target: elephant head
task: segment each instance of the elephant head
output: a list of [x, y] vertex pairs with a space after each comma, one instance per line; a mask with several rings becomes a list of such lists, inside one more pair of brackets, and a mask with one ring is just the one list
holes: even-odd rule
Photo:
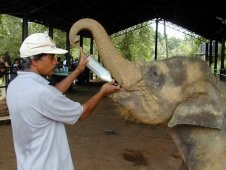
[[[195, 149], [196, 143], [183, 142], [192, 139], [195, 135], [198, 139], [196, 132], [193, 128], [201, 127], [213, 129], [217, 131], [224, 128], [224, 115], [226, 112], [226, 105], [225, 98], [226, 88], [222, 84], [211, 72], [206, 62], [200, 59], [182, 56], [177, 56], [162, 60], [147, 62], [134, 62], [126, 60], [113, 46], [109, 37], [102, 25], [93, 19], [86, 18], [78, 21], [72, 26], [69, 35], [71, 44], [76, 44], [76, 35], [82, 30], [89, 30], [93, 37], [103, 64], [111, 73], [114, 78], [124, 89], [112, 95], [113, 100], [120, 106], [121, 114], [127, 117], [132, 117], [146, 124], [154, 124], [167, 123], [175, 133], [172, 135], [186, 164], [191, 168], [200, 165], [197, 157], [193, 158], [197, 160], [194, 166], [189, 163], [188, 159]], [[178, 128], [182, 126], [187, 128]], [[182, 134], [186, 131], [186, 135]]]

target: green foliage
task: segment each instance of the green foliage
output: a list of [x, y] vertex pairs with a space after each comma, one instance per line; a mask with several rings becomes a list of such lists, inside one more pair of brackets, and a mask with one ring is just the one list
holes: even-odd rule
[[[19, 56], [19, 49], [22, 42], [22, 19], [8, 15], [6, 15], [2, 14], [1, 16], [0, 14], [0, 45], [1, 43], [0, 50], [0, 54], [8, 54], [11, 58], [11, 60], [13, 60]], [[66, 48], [66, 33], [56, 29], [54, 29], [54, 36], [53, 38], [57, 46], [61, 48]], [[41, 32], [45, 32], [47, 33], [49, 32], [48, 27], [44, 26], [44, 25], [32, 22], [28, 22], [28, 33], [29, 35], [33, 33]]]
[[48, 31], [47, 27], [41, 24], [35, 23], [33, 22], [29, 22], [28, 27], [28, 31], [29, 35], [35, 33], [41, 33], [48, 32]]
[[0, 24], [0, 45], [1, 43], [0, 49], [0, 53], [3, 54], [7, 54], [11, 56], [11, 58], [17, 58], [19, 54], [19, 49], [22, 39], [22, 23], [20, 18], [19, 20], [19, 18], [7, 15], [0, 15], [1, 16], [0, 19], [1, 19]]
[[[53, 39], [57, 47], [61, 48], [66, 49], [66, 33], [60, 30], [56, 29], [54, 29], [53, 32], [54, 32], [53, 37]], [[64, 55], [59, 55], [57, 56], [61, 57], [62, 60], [65, 60], [66, 58], [66, 56]]]
[[[136, 61], [138, 60], [143, 61], [147, 61], [154, 60], [155, 50], [155, 32], [151, 26], [147, 23], [143, 23], [123, 31], [116, 36], [112, 37], [111, 39], [115, 47], [129, 60]], [[22, 19], [15, 17], [7, 15], [0, 15], [0, 54], [8, 54], [14, 59], [19, 56], [19, 50], [22, 40]], [[186, 35], [184, 39], [172, 37], [167, 38], [168, 46], [168, 54], [170, 58], [170, 56], [179, 55], [194, 56], [199, 50], [199, 45], [204, 41], [200, 38], [196, 39]], [[53, 39], [58, 47], [66, 49], [66, 33], [56, 29], [53, 29]], [[158, 32], [158, 44], [157, 58], [161, 59], [166, 57], [166, 41], [165, 36]], [[28, 27], [28, 31], [29, 35], [36, 32], [49, 32], [48, 27], [44, 26], [44, 25], [32, 22], [29, 22]], [[83, 48], [85, 53], [90, 53], [90, 38], [84, 38], [83, 44], [84, 42]], [[70, 52], [74, 60], [79, 57], [79, 46], [71, 48]], [[94, 45], [93, 54], [98, 57], [98, 53], [95, 48], [95, 44]], [[59, 56], [64, 60], [66, 56]]]
[[[83, 41], [83, 48], [82, 46], [84, 54], [89, 54], [91, 53], [90, 48], [91, 39], [89, 38], [85, 38], [84, 36]], [[71, 54], [73, 58], [73, 60], [78, 59], [80, 54], [80, 46], [78, 45], [80, 45], [78, 42], [77, 46], [73, 46], [71, 49]], [[94, 55], [98, 55], [97, 51], [94, 49]]]
[[[152, 60], [154, 59], [155, 51], [155, 32], [152, 28], [152, 27], [148, 25], [143, 27], [139, 27], [139, 24], [135, 30], [133, 26], [133, 28], [125, 33], [111, 39], [116, 48], [118, 48], [125, 58], [129, 59], [130, 60], [143, 60], [147, 61]], [[184, 39], [173, 37], [168, 38], [168, 55], [169, 57], [177, 55], [189, 56], [193, 57], [199, 50], [199, 46], [202, 42], [199, 37], [199, 39], [192, 38], [191, 36], [185, 36], [185, 38]], [[160, 33], [158, 33], [157, 52], [157, 58], [160, 59], [166, 58], [166, 49], [165, 36]]]
[[66, 32], [64, 32], [60, 30], [56, 29], [54, 29], [53, 39], [57, 46], [57, 47], [61, 48], [66, 49]]
[[154, 40], [153, 42], [154, 36], [154, 32], [152, 28], [147, 26], [144, 26], [144, 27], [137, 29], [136, 29], [132, 31], [130, 30], [126, 33], [116, 37], [112, 38], [112, 41], [116, 48], [118, 48], [125, 57], [126, 55], [126, 58], [133, 61], [136, 60], [151, 60], [151, 58], [154, 53]]

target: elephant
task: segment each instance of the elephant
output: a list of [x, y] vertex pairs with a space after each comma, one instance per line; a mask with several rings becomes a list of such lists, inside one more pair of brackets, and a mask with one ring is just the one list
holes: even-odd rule
[[91, 18], [82, 18], [73, 24], [69, 33], [70, 44], [75, 45], [78, 41], [78, 36], [81, 31], [86, 30], [90, 32], [94, 40], [102, 63], [110, 72], [113, 78], [121, 85], [122, 89], [118, 92], [111, 95], [112, 99], [117, 105], [121, 114], [126, 118], [132, 118], [145, 124], [152, 125], [164, 124], [168, 127], [173, 140], [183, 160], [180, 169], [199, 170], [226, 170], [226, 123], [225, 119], [226, 109], [226, 84], [218, 79], [211, 71], [206, 61], [198, 58], [185, 56], [173, 56], [169, 58], [147, 62], [139, 61], [129, 61], [115, 48], [111, 41], [109, 36], [103, 26], [97, 21]]

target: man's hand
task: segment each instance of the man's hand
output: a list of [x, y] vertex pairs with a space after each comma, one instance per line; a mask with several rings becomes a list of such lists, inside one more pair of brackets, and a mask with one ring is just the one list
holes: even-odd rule
[[85, 53], [84, 55], [83, 50], [81, 46], [80, 48], [80, 53], [79, 62], [76, 68], [77, 69], [81, 72], [83, 72], [86, 66], [86, 65], [88, 62], [87, 56], [85, 56]]
[[120, 90], [120, 85], [117, 85], [117, 87], [114, 83], [114, 79], [112, 82], [106, 83], [101, 87], [100, 92], [101, 94], [102, 92], [103, 96], [105, 96], [111, 94]]

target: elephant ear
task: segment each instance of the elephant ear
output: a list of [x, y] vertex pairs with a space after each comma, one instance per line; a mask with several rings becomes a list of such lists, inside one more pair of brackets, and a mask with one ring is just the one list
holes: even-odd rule
[[214, 86], [210, 84], [206, 84], [203, 90], [208, 89], [208, 92], [194, 93], [183, 102], [178, 105], [175, 110], [173, 115], [170, 120], [168, 124], [169, 127], [171, 127], [182, 124], [193, 125], [202, 126], [206, 127], [213, 128], [221, 129], [223, 124], [225, 108], [222, 97], [218, 90]]

